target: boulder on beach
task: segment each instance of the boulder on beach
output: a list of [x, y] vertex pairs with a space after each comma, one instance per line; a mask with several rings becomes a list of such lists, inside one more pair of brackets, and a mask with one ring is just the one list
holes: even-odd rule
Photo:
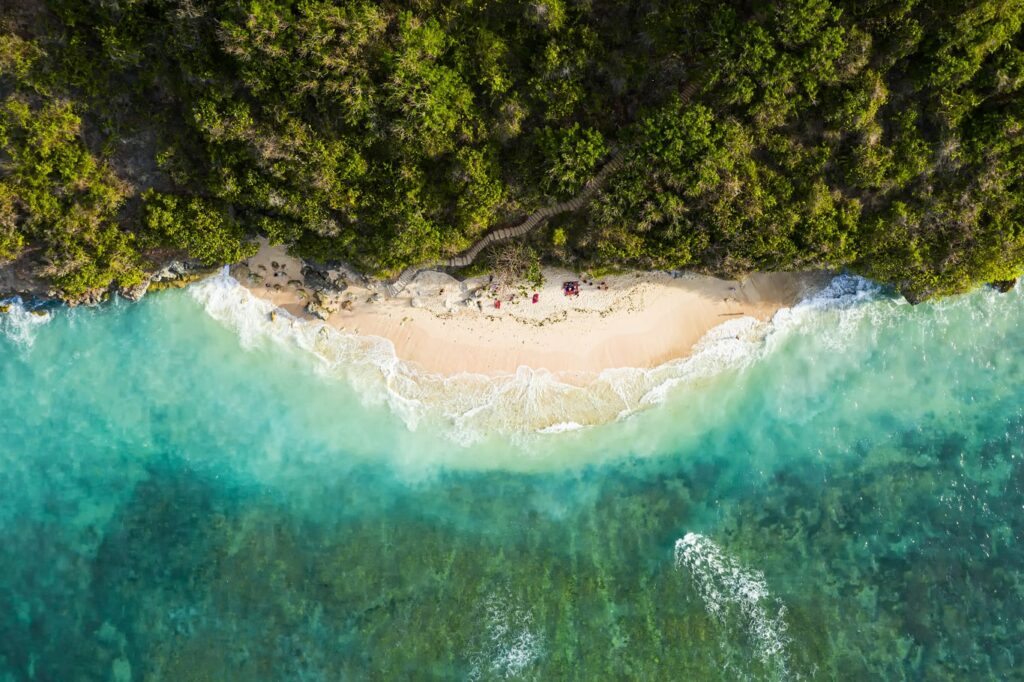
[[346, 290], [349, 286], [346, 280], [342, 277], [333, 277], [330, 272], [324, 269], [320, 269], [306, 264], [301, 271], [305, 284], [311, 288], [319, 291], [323, 291], [331, 293], [340, 293]]
[[318, 290], [306, 306], [306, 312], [320, 319], [325, 320], [332, 314], [337, 312], [339, 309], [338, 303], [322, 292]]

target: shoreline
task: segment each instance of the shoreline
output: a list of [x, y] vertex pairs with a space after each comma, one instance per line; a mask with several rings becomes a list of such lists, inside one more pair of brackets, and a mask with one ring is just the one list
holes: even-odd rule
[[[593, 279], [561, 269], [545, 268], [543, 285], [494, 293], [486, 276], [460, 281], [442, 272], [422, 271], [396, 298], [386, 298], [376, 286], [354, 282], [339, 271], [310, 273], [299, 259], [286, 255], [284, 247], [263, 243], [257, 255], [231, 268], [232, 275], [255, 295], [301, 319], [320, 319], [340, 331], [388, 339], [399, 359], [425, 372], [448, 376], [466, 373], [494, 376], [514, 374], [521, 366], [549, 371], [567, 383], [583, 383], [605, 370], [623, 368], [647, 369], [690, 356], [698, 342], [712, 329], [727, 321], [747, 317], [767, 322], [776, 312], [823, 288], [832, 276], [821, 272], [789, 273], [756, 273], [739, 282], [700, 275], [657, 272], [632, 272]], [[563, 281], [580, 281], [579, 296], [564, 296]]]

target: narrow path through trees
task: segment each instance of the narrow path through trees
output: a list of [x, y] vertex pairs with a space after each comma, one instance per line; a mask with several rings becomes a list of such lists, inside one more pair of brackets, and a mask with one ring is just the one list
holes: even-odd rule
[[[608, 161], [587, 183], [575, 197], [538, 210], [515, 225], [490, 230], [468, 249], [449, 259], [420, 264], [407, 268], [394, 280], [386, 285], [387, 294], [391, 297], [399, 295], [419, 272], [440, 267], [451, 268], [459, 268], [466, 267], [472, 263], [481, 251], [494, 244], [526, 235], [542, 222], [558, 214], [578, 210], [589, 202], [606, 181], [623, 163], [625, 158], [621, 149], [613, 149]], [[699, 88], [699, 82], [690, 82], [681, 92], [680, 96], [683, 102], [688, 102]]]

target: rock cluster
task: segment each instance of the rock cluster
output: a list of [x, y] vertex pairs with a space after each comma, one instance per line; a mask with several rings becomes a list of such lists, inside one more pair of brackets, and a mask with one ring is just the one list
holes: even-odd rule
[[1014, 289], [1017, 280], [998, 280], [990, 283], [989, 285], [1001, 293], [1006, 293]]
[[345, 291], [348, 287], [347, 281], [342, 277], [333, 277], [329, 271], [306, 264], [301, 271], [306, 285], [312, 289], [319, 291], [336, 294]]
[[322, 320], [326, 320], [331, 314], [338, 312], [339, 308], [338, 303], [322, 291], [315, 291], [312, 298], [307, 304], [306, 311], [310, 314]]

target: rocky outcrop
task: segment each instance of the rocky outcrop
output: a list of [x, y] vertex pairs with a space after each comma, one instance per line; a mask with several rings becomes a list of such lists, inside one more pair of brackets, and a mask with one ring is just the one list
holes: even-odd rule
[[318, 291], [336, 294], [341, 293], [347, 289], [349, 285], [344, 277], [333, 276], [329, 270], [306, 263], [303, 267], [301, 271], [305, 284], [311, 289]]
[[137, 285], [133, 287], [123, 288], [119, 290], [120, 295], [125, 298], [132, 301], [138, 301], [148, 292], [150, 283], [149, 279], [145, 279]]
[[[172, 288], [182, 288], [194, 282], [216, 273], [221, 268], [204, 266], [199, 261], [181, 260], [175, 260], [170, 262], [153, 274], [145, 284], [145, 289], [142, 289], [142, 294], [132, 300], [136, 300], [149, 291], [157, 291]], [[120, 294], [125, 295], [124, 290]]]
[[1017, 282], [1017, 280], [998, 280], [989, 283], [990, 286], [1001, 293], [1006, 293], [1014, 289]]
[[339, 304], [327, 294], [322, 291], [315, 291], [311, 300], [307, 303], [306, 312], [322, 320], [326, 320], [332, 314], [338, 312], [339, 308]]

